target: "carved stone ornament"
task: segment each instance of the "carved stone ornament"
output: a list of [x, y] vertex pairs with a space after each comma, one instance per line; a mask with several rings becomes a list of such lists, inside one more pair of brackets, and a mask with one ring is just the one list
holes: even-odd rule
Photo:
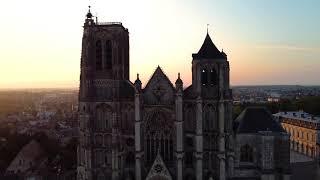
[[146, 178], [146, 180], [172, 180], [172, 177], [169, 172], [165, 164], [164, 163], [160, 154], [158, 150], [158, 153], [152, 166]]
[[147, 119], [145, 127], [146, 131], [146, 133], [152, 136], [153, 137], [159, 137], [157, 138], [166, 137], [170, 137], [172, 136], [172, 132], [173, 126], [171, 119], [164, 113], [166, 112], [158, 111], [152, 111], [154, 112], [147, 113], [147, 115], [146, 119]]
[[94, 86], [97, 87], [104, 87], [109, 88], [113, 87], [113, 80], [103, 79], [97, 79], [95, 80], [94, 81]]
[[153, 90], [152, 89], [153, 93], [155, 96], [158, 102], [159, 103], [160, 103], [161, 97], [166, 93], [166, 89], [161, 86], [162, 85], [157, 85]]

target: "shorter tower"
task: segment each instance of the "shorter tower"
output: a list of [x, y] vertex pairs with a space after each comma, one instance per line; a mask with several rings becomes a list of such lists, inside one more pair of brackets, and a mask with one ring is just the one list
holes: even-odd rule
[[[212, 41], [211, 37], [207, 33], [204, 41], [198, 53], [192, 54], [192, 85], [184, 90], [184, 113], [185, 131], [186, 153], [185, 162], [190, 163], [193, 158], [193, 166], [187, 165], [185, 171], [191, 171], [194, 166], [196, 180], [208, 179], [212, 178], [222, 180], [233, 177], [229, 172], [232, 172], [233, 156], [233, 136], [231, 115], [232, 111], [232, 96], [229, 79], [229, 63], [226, 55], [223, 51], [219, 51]], [[192, 151], [194, 152], [192, 157], [191, 155]]]

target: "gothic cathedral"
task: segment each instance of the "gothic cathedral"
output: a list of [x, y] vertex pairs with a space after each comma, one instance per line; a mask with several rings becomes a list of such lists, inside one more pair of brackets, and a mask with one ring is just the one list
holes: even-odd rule
[[143, 87], [138, 75], [134, 83], [129, 81], [129, 31], [120, 23], [104, 23], [95, 21], [89, 9], [85, 22], [82, 42], [80, 88], [79, 97], [79, 129], [80, 137], [78, 149], [78, 158], [77, 179], [82, 180], [216, 180], [232, 179], [234, 173], [235, 155], [235, 139], [232, 121], [232, 93], [229, 82], [229, 64], [226, 53], [219, 51], [207, 33], [199, 52], [192, 55], [192, 84], [185, 88], [179, 74], [174, 85], [170, 81], [161, 68], [157, 67], [147, 84]]

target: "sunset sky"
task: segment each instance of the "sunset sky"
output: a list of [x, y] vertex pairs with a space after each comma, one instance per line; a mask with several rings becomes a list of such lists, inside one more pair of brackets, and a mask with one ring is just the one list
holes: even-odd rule
[[191, 67], [192, 53], [196, 53], [201, 46], [206, 34], [207, 23], [209, 25], [209, 33], [216, 46], [227, 53], [231, 69], [231, 85], [287, 84], [320, 85], [320, 0], [192, 0], [66, 0], [8, 0], [1, 1], [0, 50], [0, 88], [78, 87], [79, 80], [81, 43], [84, 19], [88, 9], [88, 4], [92, 6], [93, 15], [97, 15], [99, 21], [121, 21], [130, 33], [130, 77], [133, 82], [138, 72], [144, 85], [159, 64], [173, 82], [179, 71], [186, 86], [191, 82]]

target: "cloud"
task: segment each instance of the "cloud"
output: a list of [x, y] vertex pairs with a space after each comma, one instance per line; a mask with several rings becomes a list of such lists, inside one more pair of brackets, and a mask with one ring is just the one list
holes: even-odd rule
[[266, 45], [261, 45], [255, 46], [256, 48], [261, 49], [275, 49], [279, 50], [294, 51], [309, 52], [313, 52], [320, 53], [320, 47], [307, 47], [291, 45], [283, 44], [278, 44], [272, 45], [264, 44]]

